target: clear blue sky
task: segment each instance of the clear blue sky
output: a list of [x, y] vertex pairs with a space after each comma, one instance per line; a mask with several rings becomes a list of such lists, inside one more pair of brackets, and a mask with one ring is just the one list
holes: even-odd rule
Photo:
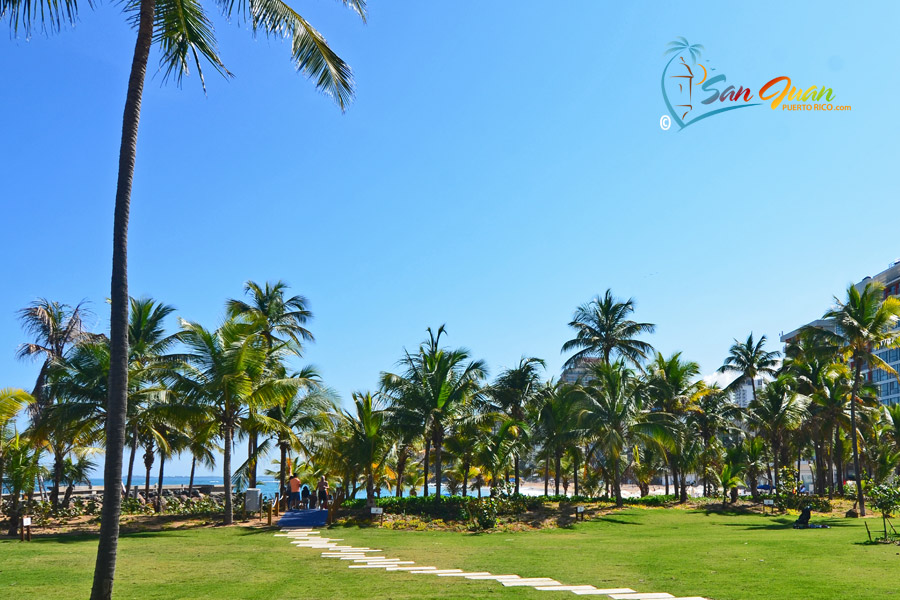
[[[345, 115], [291, 68], [286, 42], [253, 39], [247, 27], [215, 19], [220, 46], [233, 81], [207, 73], [208, 97], [192, 75], [181, 89], [153, 77], [145, 89], [130, 231], [130, 291], [176, 305], [178, 315], [213, 327], [222, 316], [224, 299], [240, 294], [244, 280], [283, 279], [311, 300], [317, 340], [306, 357], [342, 395], [375, 386], [377, 375], [422, 338], [426, 327], [447, 323], [450, 344], [467, 346], [496, 372], [527, 354], [546, 358], [553, 376], [564, 361], [559, 352], [573, 307], [608, 288], [637, 300], [637, 318], [659, 324], [651, 342], [665, 353], [681, 349], [708, 373], [719, 366], [733, 338], [752, 332], [774, 337], [820, 315], [847, 284], [880, 270], [900, 254], [896, 231], [899, 57], [893, 47], [900, 10], [894, 2], [757, 2], [743, 6], [717, 2], [649, 4], [596, 2], [448, 3], [372, 0], [368, 26], [335, 2], [319, 1], [298, 6], [355, 70], [359, 98]], [[97, 329], [106, 329], [112, 213], [122, 109], [133, 36], [115, 4], [104, 4], [59, 36], [0, 41], [0, 151], [4, 257], [0, 301], [0, 386], [32, 387], [38, 365], [15, 361], [14, 352], [24, 338], [13, 312], [39, 296], [71, 303], [87, 298], [97, 314]], [[658, 126], [665, 109], [659, 88], [666, 43], [680, 35], [705, 46], [704, 57], [732, 82], [756, 88], [778, 75], [789, 75], [797, 86], [830, 86], [849, 113], [785, 113], [760, 107], [725, 113], [678, 132]], [[166, 471], [186, 473], [184, 462]]]

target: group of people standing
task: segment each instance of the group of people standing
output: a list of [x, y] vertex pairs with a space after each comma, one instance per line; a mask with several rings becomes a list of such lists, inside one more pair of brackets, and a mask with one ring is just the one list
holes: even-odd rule
[[292, 475], [288, 483], [290, 494], [288, 505], [288, 510], [311, 509], [327, 510], [329, 503], [329, 486], [324, 476], [321, 476], [316, 484], [315, 493], [312, 493], [309, 487], [300, 480], [296, 475]]

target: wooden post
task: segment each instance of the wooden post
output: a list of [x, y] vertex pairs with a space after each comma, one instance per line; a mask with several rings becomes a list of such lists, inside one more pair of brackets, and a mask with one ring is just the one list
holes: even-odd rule
[[277, 517], [279, 513], [280, 501], [280, 494], [276, 492], [274, 503], [274, 513]]
[[21, 521], [20, 540], [24, 542], [25, 540], [25, 533], [24, 516], [23, 518], [22, 516]]
[[29, 524], [26, 528], [26, 541], [30, 542], [32, 537], [31, 531], [31, 527]]
[[268, 526], [272, 526], [273, 522], [273, 508], [271, 504], [267, 505], [267, 512]]

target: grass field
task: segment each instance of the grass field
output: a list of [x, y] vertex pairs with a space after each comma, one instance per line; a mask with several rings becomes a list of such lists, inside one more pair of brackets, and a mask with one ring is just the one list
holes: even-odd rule
[[[630, 587], [638, 591], [669, 592], [676, 595], [698, 595], [717, 600], [746, 600], [782, 598], [829, 599], [900, 598], [900, 546], [867, 545], [862, 520], [829, 519], [830, 530], [792, 530], [789, 517], [707, 514], [702, 511], [631, 509], [570, 528], [511, 533], [465, 534], [450, 532], [415, 532], [339, 526], [326, 535], [345, 539], [343, 543], [384, 549], [387, 554], [442, 568], [457, 568], [532, 576], [548, 576], [568, 584], [591, 584], [601, 587]], [[377, 570], [349, 570], [345, 561], [322, 559], [316, 550], [293, 548], [285, 538], [273, 538], [272, 531], [244, 528], [206, 528], [125, 535], [121, 540], [116, 598], [282, 599], [367, 598], [576, 598], [573, 594], [540, 592], [519, 588], [505, 588], [499, 584]], [[0, 598], [39, 597], [46, 600], [88, 597], [96, 542], [89, 536], [39, 538], [29, 544], [6, 539], [0, 540]], [[870, 520], [870, 527], [880, 527], [880, 520]]]

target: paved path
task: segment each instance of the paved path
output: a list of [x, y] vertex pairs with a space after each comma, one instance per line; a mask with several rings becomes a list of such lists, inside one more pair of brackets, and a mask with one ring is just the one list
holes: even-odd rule
[[615, 600], [707, 600], [699, 596], [675, 598], [672, 594], [661, 592], [638, 592], [629, 588], [615, 588], [601, 589], [591, 585], [568, 585], [548, 577], [524, 578], [514, 574], [495, 575], [488, 572], [465, 572], [460, 569], [440, 569], [434, 566], [416, 565], [414, 561], [402, 560], [398, 557], [386, 558], [382, 550], [338, 544], [342, 539], [322, 537], [317, 529], [325, 523], [326, 511], [307, 510], [303, 511], [289, 511], [278, 521], [282, 531], [274, 535], [289, 539], [295, 547], [321, 550], [321, 557], [343, 560], [351, 569], [377, 569], [443, 577], [463, 577], [470, 580], [493, 580], [507, 587], [528, 587], [542, 591], [569, 592], [578, 595], [602, 595]]
[[278, 520], [278, 525], [283, 528], [300, 528], [323, 527], [326, 525], [328, 510], [314, 510], [290, 510], [285, 512]]

